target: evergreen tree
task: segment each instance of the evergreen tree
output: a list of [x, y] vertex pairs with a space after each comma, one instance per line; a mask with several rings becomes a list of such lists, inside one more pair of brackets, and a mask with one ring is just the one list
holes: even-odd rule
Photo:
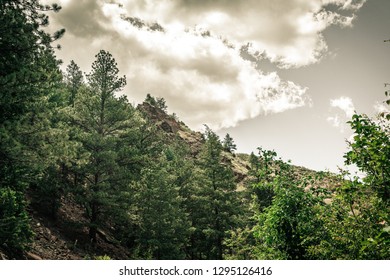
[[158, 97], [156, 98], [149, 94], [149, 93], [146, 95], [145, 102], [146, 102], [155, 107], [160, 109], [166, 113], [167, 111], [167, 107], [165, 99], [162, 97]]
[[153, 106], [156, 106], [156, 101], [154, 97], [149, 93], [146, 95], [145, 102], [146, 102]]
[[69, 105], [74, 106], [74, 102], [78, 91], [83, 84], [83, 76], [82, 72], [77, 64], [72, 60], [71, 60], [70, 64], [67, 66], [65, 76], [65, 83], [68, 89], [69, 93]]
[[125, 158], [131, 154], [123, 154], [129, 151], [121, 147], [132, 138], [132, 132], [139, 124], [135, 111], [124, 97], [116, 98], [115, 94], [122, 90], [126, 83], [125, 77], [118, 77], [119, 72], [115, 60], [110, 53], [102, 50], [96, 55], [96, 59], [93, 63], [91, 72], [87, 75], [88, 87], [81, 91], [76, 99], [73, 114], [73, 122], [75, 126], [74, 138], [82, 143], [82, 153], [85, 158], [84, 164], [78, 166], [74, 172], [78, 179], [76, 193], [80, 202], [84, 205], [89, 222], [89, 234], [91, 241], [96, 242], [98, 228], [104, 224], [104, 216], [109, 215], [121, 216], [128, 208], [123, 208], [122, 201], [129, 196], [129, 185], [131, 173], [128, 168], [129, 161]]
[[169, 107], [167, 107], [165, 99], [162, 97], [158, 97], [157, 99], [156, 97], [156, 102], [157, 108], [158, 108], [165, 112], [166, 114], [167, 112], [167, 108]]
[[254, 173], [255, 179], [251, 183], [250, 190], [254, 192], [255, 196], [255, 204], [258, 212], [262, 212], [263, 210], [271, 205], [275, 194], [274, 176], [277, 175], [283, 178], [287, 178], [287, 181], [293, 182], [294, 180], [291, 168], [280, 168], [283, 167], [287, 167], [282, 160], [276, 158], [277, 155], [275, 151], [263, 150], [262, 148], [258, 148], [258, 154], [257, 160], [254, 164], [257, 171]]
[[227, 133], [222, 143], [223, 143], [223, 147], [225, 151], [232, 153], [237, 149], [236, 144], [234, 142], [232, 137]]
[[255, 152], [251, 152], [249, 159], [250, 168], [253, 173], [257, 173], [258, 169], [258, 162], [259, 158], [253, 153]]
[[61, 79], [58, 67], [59, 62], [55, 59], [51, 43], [62, 35], [65, 30], [61, 30], [52, 35], [47, 33], [41, 28], [48, 25], [48, 16], [44, 13], [50, 10], [58, 11], [60, 7], [55, 4], [51, 6], [41, 5], [37, 0], [27, 1], [14, 1], [6, 0], [0, 2], [0, 93], [0, 190], [1, 200], [0, 223], [3, 230], [0, 234], [1, 246], [14, 253], [26, 246], [31, 236], [24, 199], [26, 188], [37, 182], [46, 168], [56, 157], [56, 153], [50, 144], [55, 133], [51, 130], [49, 117], [53, 108], [51, 97]]
[[199, 181], [200, 186], [197, 194], [199, 207], [197, 215], [194, 218], [193, 225], [195, 228], [194, 236], [196, 236], [195, 245], [201, 253], [200, 257], [210, 259], [223, 259], [223, 255], [225, 247], [223, 242], [227, 235], [227, 231], [235, 228], [240, 210], [238, 196], [236, 190], [233, 173], [230, 165], [223, 162], [222, 155], [223, 147], [217, 135], [206, 126], [205, 138], [206, 142], [200, 156], [199, 166], [201, 170]]
[[137, 242], [140, 250], [139, 254], [143, 257], [149, 257], [155, 259], [185, 259], [185, 246], [188, 240], [189, 234], [189, 224], [186, 213], [182, 207], [183, 198], [180, 195], [180, 184], [178, 184], [178, 167], [176, 164], [176, 157], [172, 149], [167, 148], [160, 156], [149, 168], [145, 168], [142, 172], [142, 178], [138, 183], [137, 194], [138, 214], [140, 218], [140, 230]]
[[20, 191], [14, 191], [7, 187], [0, 187], [0, 247], [6, 250], [12, 257], [17, 257], [20, 252], [26, 249], [26, 247], [31, 241], [33, 235], [29, 225], [29, 219], [25, 207], [26, 207], [23, 195]]

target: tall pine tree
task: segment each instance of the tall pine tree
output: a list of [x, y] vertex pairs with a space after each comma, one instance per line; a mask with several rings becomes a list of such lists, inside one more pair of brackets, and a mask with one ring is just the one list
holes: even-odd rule
[[171, 149], [168, 146], [157, 159], [147, 168], [142, 171], [142, 178], [137, 184], [137, 198], [138, 212], [140, 219], [139, 235], [137, 241], [140, 252], [140, 257], [157, 259], [181, 259], [185, 258], [185, 245], [188, 240], [189, 234], [189, 221], [182, 205], [183, 198], [180, 195], [180, 184], [178, 184], [178, 167], [176, 164], [177, 159]]
[[98, 229], [105, 224], [104, 217], [110, 215], [111, 217], [122, 216], [126, 209], [122, 204], [124, 199], [129, 193], [130, 172], [128, 168], [129, 162], [126, 158], [126, 151], [122, 147], [132, 136], [132, 130], [139, 125], [137, 115], [134, 108], [130, 105], [125, 97], [118, 98], [114, 95], [122, 90], [126, 83], [125, 77], [118, 77], [119, 72], [116, 61], [109, 52], [102, 50], [96, 55], [96, 59], [93, 63], [91, 72], [87, 75], [88, 87], [79, 93], [76, 99], [73, 114], [73, 122], [76, 128], [74, 137], [82, 143], [83, 149], [82, 153], [86, 158], [85, 162], [75, 169], [75, 176], [78, 178], [76, 192], [80, 202], [85, 208], [89, 223], [89, 236], [92, 242], [96, 242]]
[[232, 169], [230, 163], [223, 160], [223, 146], [219, 138], [213, 131], [206, 127], [205, 137], [206, 141], [203, 149], [200, 155], [199, 166], [201, 170], [198, 180], [200, 184], [196, 194], [198, 202], [199, 208], [193, 219], [193, 225], [195, 229], [193, 241], [195, 247], [198, 254], [197, 258], [218, 259], [223, 259], [224, 249], [225, 251], [224, 240], [227, 235], [227, 231], [235, 228], [239, 212], [239, 201]]
[[71, 60], [70, 64], [67, 66], [65, 76], [65, 83], [69, 92], [69, 105], [74, 106], [74, 102], [78, 91], [83, 84], [83, 76], [82, 72], [77, 64], [72, 60]]
[[24, 248], [31, 236], [29, 228], [24, 199], [26, 189], [39, 179], [46, 167], [57, 157], [50, 144], [53, 136], [49, 118], [54, 104], [51, 101], [51, 96], [59, 84], [61, 77], [58, 67], [59, 62], [55, 59], [51, 43], [62, 35], [64, 30], [57, 32], [53, 35], [47, 33], [41, 28], [48, 25], [48, 17], [45, 12], [51, 10], [57, 11], [61, 8], [55, 4], [51, 6], [41, 5], [37, 0], [27, 1], [14, 1], [6, 0], [0, 2], [0, 93], [0, 210], [0, 227], [5, 230], [0, 231], [0, 246], [13, 253]]

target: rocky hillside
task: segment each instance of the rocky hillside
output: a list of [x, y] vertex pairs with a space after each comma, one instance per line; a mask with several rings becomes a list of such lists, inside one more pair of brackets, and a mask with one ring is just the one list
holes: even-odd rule
[[[163, 110], [157, 107], [153, 106], [146, 102], [138, 105], [138, 109], [152, 122], [162, 130], [173, 137], [177, 137], [190, 147], [191, 154], [194, 158], [198, 155], [204, 143], [204, 139], [202, 133], [191, 130], [186, 124], [181, 121], [178, 121], [175, 117], [168, 114]], [[224, 161], [231, 164], [237, 183], [240, 187], [243, 185], [249, 170], [248, 155], [243, 155], [239, 156], [234, 153], [224, 152]]]
[[[173, 137], [177, 137], [189, 146], [191, 151], [192, 156], [196, 157], [200, 151], [204, 143], [204, 139], [202, 133], [191, 130], [186, 124], [181, 121], [178, 121], [175, 117], [168, 114], [163, 110], [157, 107], [153, 106], [146, 102], [138, 105], [138, 109], [152, 122], [163, 131]], [[244, 187], [246, 179], [248, 179], [248, 173], [250, 169], [249, 158], [249, 154], [224, 152], [223, 154], [225, 162], [231, 164], [239, 190]], [[324, 172], [317, 172], [301, 166], [293, 166], [294, 172], [297, 178], [322, 175], [321, 185], [331, 189], [340, 183], [338, 178], [332, 174]]]
[[[84, 216], [84, 211], [71, 195], [66, 195], [62, 199], [60, 208], [56, 218], [49, 217], [44, 211], [32, 203], [30, 203], [29, 212], [31, 219], [31, 227], [34, 233], [33, 241], [29, 250], [23, 254], [23, 259], [55, 259], [59, 260], [66, 259], [105, 259], [108, 255], [112, 259], [127, 259], [132, 257], [126, 249], [115, 238], [111, 236], [109, 228], [103, 230], [99, 229], [98, 234], [97, 243], [93, 245], [88, 241], [88, 230], [84, 225], [88, 222]], [[192, 130], [182, 122], [172, 115], [167, 114], [165, 110], [145, 102], [136, 107], [143, 116], [163, 133], [167, 139], [177, 139], [187, 146], [191, 157], [196, 158], [200, 152], [205, 142], [203, 134]], [[249, 155], [245, 154], [239, 154], [223, 151], [223, 161], [231, 165], [235, 176], [238, 191], [244, 190], [246, 186], [246, 182], [250, 168], [249, 159]], [[301, 167], [294, 167], [295, 173], [297, 177], [310, 175], [314, 177], [317, 173], [311, 170]], [[324, 177], [323, 184], [331, 188], [337, 184], [337, 179], [333, 179], [328, 175]], [[11, 259], [16, 256], [8, 255], [0, 251], [0, 259]], [[21, 258], [19, 254], [17, 258]]]

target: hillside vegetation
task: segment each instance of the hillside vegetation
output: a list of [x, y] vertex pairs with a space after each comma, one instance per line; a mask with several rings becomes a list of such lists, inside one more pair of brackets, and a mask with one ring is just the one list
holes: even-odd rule
[[61, 10], [58, 5], [44, 6], [34, 1], [1, 1], [0, 6], [0, 54], [0, 140], [0, 258], [5, 259], [294, 259], [390, 259], [389, 199], [390, 195], [390, 164], [389, 115], [383, 114], [374, 120], [364, 115], [354, 115], [349, 124], [356, 134], [344, 156], [347, 164], [356, 165], [366, 176], [362, 179], [345, 172], [338, 174], [313, 171], [282, 161], [275, 152], [260, 148], [250, 155], [236, 154], [236, 145], [228, 133], [223, 140], [206, 125], [203, 133], [193, 131], [174, 115], [168, 115], [165, 99], [147, 94], [144, 102], [135, 107], [127, 99], [126, 77], [121, 76], [114, 57], [103, 49], [96, 56], [89, 73], [84, 75], [76, 62], [72, 61], [63, 73], [59, 67], [60, 63], [54, 55], [52, 43], [63, 35], [63, 29], [51, 35], [41, 29], [48, 24], [46, 12]]

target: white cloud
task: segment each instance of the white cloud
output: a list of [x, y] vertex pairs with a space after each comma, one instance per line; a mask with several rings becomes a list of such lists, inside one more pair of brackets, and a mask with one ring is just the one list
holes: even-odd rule
[[[345, 132], [344, 131], [346, 127], [346, 122], [352, 118], [352, 117], [355, 113], [355, 108], [352, 99], [349, 97], [342, 96], [342, 97], [335, 99], [331, 99], [330, 102], [330, 106], [333, 108], [339, 109], [338, 110], [334, 112], [333, 116], [329, 116], [326, 120], [334, 126], [340, 129], [341, 132]], [[341, 110], [342, 112], [339, 111]]]
[[332, 4], [336, 5], [340, 7], [344, 10], [359, 10], [364, 4], [368, 0], [324, 0], [323, 3], [326, 4]]
[[[188, 0], [115, 0], [111, 1], [73, 0], [60, 0], [64, 10], [54, 17], [54, 27], [65, 27], [67, 32], [61, 43], [64, 49], [57, 55], [67, 63], [73, 58], [87, 73], [97, 51], [101, 49], [109, 50], [116, 59], [121, 72], [128, 77], [128, 85], [125, 90], [132, 101], [141, 102], [147, 93], [166, 98], [169, 109], [195, 129], [206, 123], [215, 128], [234, 126], [239, 122], [262, 114], [277, 113], [307, 105], [311, 99], [306, 95], [307, 89], [290, 81], [282, 81], [277, 73], [267, 73], [257, 70], [254, 63], [246, 60], [240, 54], [240, 47], [251, 42], [250, 53], [261, 53], [260, 59], [267, 58], [284, 68], [305, 66], [320, 60], [327, 48], [322, 32], [331, 25], [350, 26], [354, 18], [354, 12], [366, 1], [336, 0], [276, 0], [272, 1], [264, 0], [231, 1], [219, 0], [192, 1]], [[127, 21], [123, 20], [124, 16], [140, 19], [146, 28], [138, 28]], [[166, 32], [152, 31], [146, 27], [156, 23], [160, 25]], [[334, 6], [331, 10], [325, 8], [330, 4]], [[200, 35], [208, 30], [210, 34]]]
[[343, 96], [341, 97], [336, 99], [332, 99], [329, 104], [333, 107], [341, 109], [344, 113], [347, 118], [351, 118], [354, 114], [355, 112], [355, 108], [352, 99], [348, 97]]
[[[173, 26], [177, 27], [179, 22], [181, 26], [192, 28], [196, 26], [210, 31], [217, 36], [221, 36], [236, 44], [245, 44], [250, 41], [257, 51], [265, 52], [269, 59], [285, 68], [292, 67], [298, 67], [317, 62], [328, 49], [321, 33], [330, 25], [351, 26], [356, 11], [364, 4], [365, 0], [277, 0], [256, 0], [236, 1], [214, 0], [193, 1], [187, 0], [162, 0], [156, 5], [154, 0], [123, 0], [122, 2], [130, 13], [147, 21], [157, 21], [169, 29]], [[328, 5], [333, 5], [333, 9], [326, 9]]]
[[291, 82], [283, 82], [276, 73], [264, 74], [255, 69], [251, 63], [241, 58], [237, 50], [226, 47], [221, 41], [211, 37], [205, 39], [190, 33], [177, 37], [169, 33], [164, 35], [155, 42], [150, 37], [142, 43], [142, 53], [148, 53], [148, 57], [136, 56], [130, 64], [130, 73], [134, 73], [129, 80], [129, 84], [144, 95], [147, 91], [154, 95], [161, 95], [166, 99], [170, 109], [178, 114], [186, 123], [195, 128], [200, 128], [205, 122], [214, 128], [234, 126], [240, 121], [256, 117], [262, 113], [280, 112], [305, 105], [306, 95], [306, 89]]
[[377, 102], [374, 106], [375, 113], [378, 114], [385, 113], [389, 113], [389, 109], [388, 106], [386, 106], [384, 102]]

